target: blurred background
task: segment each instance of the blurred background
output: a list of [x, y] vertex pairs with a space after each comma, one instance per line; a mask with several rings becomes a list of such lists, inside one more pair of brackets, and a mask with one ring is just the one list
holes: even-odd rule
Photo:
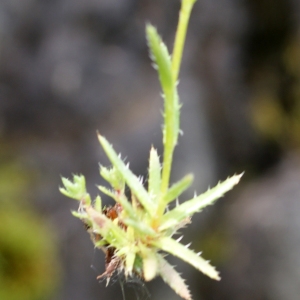
[[[98, 163], [109, 164], [97, 141], [96, 130], [100, 131], [128, 161], [135, 174], [146, 175], [149, 151], [152, 144], [161, 152], [162, 101], [157, 76], [149, 59], [144, 32], [146, 21], [156, 25], [168, 47], [172, 48], [180, 3], [180, 0], [1, 0], [0, 7], [0, 300], [98, 300], [123, 299], [119, 282], [105, 288], [105, 282], [98, 283], [95, 277], [104, 271], [104, 254], [95, 250], [80, 221], [71, 216], [70, 210], [76, 210], [78, 203], [61, 195], [58, 191], [62, 176], [71, 177], [72, 173], [85, 174], [90, 194], [97, 195], [96, 184], [102, 183], [98, 170]], [[196, 300], [296, 300], [300, 294], [300, 93], [300, 2], [296, 0], [198, 0], [192, 14], [180, 77], [179, 91], [183, 105], [181, 128], [183, 132], [176, 150], [172, 182], [189, 172], [194, 173], [196, 179], [185, 200], [195, 192], [200, 193], [228, 176], [245, 171], [242, 182], [215, 205], [194, 217], [191, 226], [184, 231], [186, 243], [193, 240], [192, 248], [203, 253], [221, 272], [222, 281], [214, 282], [184, 263], [168, 257], [186, 279]], [[159, 277], [146, 285], [153, 299], [180, 299]], [[142, 283], [131, 282], [125, 289], [127, 300], [148, 299]]]

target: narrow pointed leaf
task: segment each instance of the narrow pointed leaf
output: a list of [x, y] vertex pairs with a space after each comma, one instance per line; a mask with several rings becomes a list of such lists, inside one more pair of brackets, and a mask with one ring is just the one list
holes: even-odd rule
[[161, 276], [166, 283], [181, 297], [186, 300], [192, 300], [191, 295], [189, 289], [180, 275], [162, 256], [158, 254], [157, 256], [158, 264], [158, 269]]
[[155, 210], [156, 206], [152, 201], [150, 196], [147, 192], [143, 185], [140, 181], [131, 171], [125, 164], [122, 160], [116, 153], [112, 147], [105, 138], [98, 134], [99, 141], [107, 155], [113, 165], [123, 176], [126, 183], [129, 187], [134, 195], [136, 196], [138, 200], [150, 215], [153, 215]]
[[120, 203], [122, 207], [126, 212], [132, 219], [136, 219], [136, 214], [131, 204], [128, 200], [126, 196], [124, 194], [117, 196], [116, 194], [115, 198], [114, 198], [116, 202]]
[[201, 211], [205, 207], [214, 203], [218, 198], [222, 197], [225, 193], [233, 188], [233, 186], [237, 184], [243, 174], [235, 175], [229, 178], [223, 182], [218, 184], [218, 185], [204, 193], [192, 199], [187, 201], [168, 212], [162, 217], [162, 223], [158, 230], [163, 230], [174, 227], [180, 221], [186, 218], [191, 216], [195, 213]]
[[193, 180], [193, 176], [192, 174], [188, 174], [179, 181], [171, 186], [164, 198], [165, 205], [172, 201], [176, 199], [179, 196], [192, 184]]
[[156, 231], [155, 231], [143, 221], [130, 218], [124, 218], [126, 219], [122, 219], [122, 221], [125, 225], [133, 227], [137, 233], [141, 234], [143, 236], [147, 236], [145, 235], [152, 236], [152, 237], [156, 235]]
[[94, 243], [96, 249], [97, 248], [102, 248], [104, 246], [105, 248], [105, 244], [107, 247], [107, 241], [103, 239], [99, 240], [95, 240], [92, 234], [91, 237], [91, 238]]
[[148, 187], [148, 191], [154, 198], [156, 200], [160, 192], [161, 178], [161, 167], [159, 159], [159, 157], [156, 150], [152, 147], [150, 151], [149, 166], [149, 172]]
[[200, 256], [199, 256], [194, 252], [183, 245], [179, 243], [173, 239], [168, 237], [164, 237], [155, 242], [155, 245], [165, 251], [183, 260], [193, 266], [200, 271], [211, 278], [216, 280], [220, 280], [219, 274], [218, 273], [213, 266], [212, 266]]
[[125, 257], [125, 272], [126, 276], [128, 276], [132, 275], [133, 268], [136, 255], [136, 253], [132, 251], [127, 251]]
[[115, 195], [113, 191], [109, 189], [104, 186], [99, 186], [101, 185], [97, 186], [100, 191], [106, 195], [114, 199], [115, 199]]
[[102, 201], [100, 196], [98, 195], [95, 199], [94, 203], [94, 207], [96, 211], [101, 212], [102, 212]]
[[174, 87], [172, 74], [171, 67], [171, 60], [167, 48], [159, 36], [155, 27], [149, 24], [147, 24], [146, 28], [146, 32], [148, 44], [150, 49], [150, 55], [152, 59], [156, 65], [158, 70], [160, 82], [163, 90], [165, 94], [172, 93]]
[[150, 281], [156, 276], [158, 269], [158, 263], [157, 256], [155, 252], [148, 249], [146, 251], [142, 253], [143, 259], [143, 273], [145, 281]]
[[80, 212], [76, 211], [71, 211], [72, 215], [82, 220], [84, 220], [88, 218], [88, 215], [85, 213]]
[[177, 143], [179, 131], [179, 109], [180, 111], [179, 99], [177, 91], [176, 84], [173, 79], [171, 61], [167, 48], [161, 39], [156, 30], [152, 25], [148, 24], [146, 28], [146, 32], [148, 43], [150, 50], [151, 57], [157, 66], [160, 81], [164, 96], [165, 109], [164, 118], [163, 141], [164, 145], [171, 143], [174, 147]]

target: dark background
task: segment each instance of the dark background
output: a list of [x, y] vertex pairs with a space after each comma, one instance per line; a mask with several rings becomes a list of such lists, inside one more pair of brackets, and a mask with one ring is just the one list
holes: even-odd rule
[[[162, 101], [156, 71], [151, 67], [144, 32], [147, 21], [155, 25], [171, 50], [181, 1], [174, 0], [1, 0], [0, 5], [0, 290], [0, 298], [6, 300], [69, 300], [123, 299], [119, 282], [105, 288], [105, 281], [99, 284], [95, 279], [104, 269], [103, 254], [95, 250], [80, 221], [71, 216], [70, 210], [77, 209], [77, 203], [62, 196], [57, 190], [61, 183], [60, 176], [82, 173], [86, 176], [88, 189], [93, 196], [97, 193], [96, 185], [102, 182], [98, 172], [98, 163], [107, 164], [107, 160], [97, 141], [96, 130], [100, 131], [127, 160], [135, 174], [146, 175], [149, 151], [152, 144], [161, 152]], [[300, 293], [300, 199], [300, 35], [300, 2], [296, 0], [198, 0], [192, 13], [180, 77], [179, 92], [183, 104], [181, 128], [184, 133], [176, 150], [172, 182], [189, 172], [194, 173], [196, 179], [187, 197], [192, 196], [195, 189], [199, 194], [228, 176], [245, 171], [242, 183], [215, 205], [194, 217], [191, 226], [185, 230], [185, 242], [193, 241], [192, 248], [203, 253], [221, 271], [222, 281], [214, 282], [184, 263], [169, 257], [187, 280], [195, 300], [296, 300]], [[160, 278], [147, 284], [152, 299], [180, 299]], [[146, 299], [145, 290], [137, 281], [126, 291], [128, 299]]]

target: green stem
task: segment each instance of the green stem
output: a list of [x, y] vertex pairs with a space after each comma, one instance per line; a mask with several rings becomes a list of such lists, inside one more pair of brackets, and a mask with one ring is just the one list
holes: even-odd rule
[[183, 50], [185, 42], [186, 34], [191, 11], [196, 0], [182, 0], [182, 5], [181, 7], [179, 21], [176, 34], [173, 52], [172, 61], [172, 65], [173, 77], [175, 83], [178, 79], [178, 75], [179, 73]]
[[[182, 3], [180, 12], [179, 21], [176, 33], [174, 46], [172, 60], [172, 67], [173, 79], [175, 86], [177, 81], [181, 62], [182, 58], [182, 54], [185, 41], [188, 24], [192, 8], [196, 0], [182, 0]], [[173, 155], [175, 145], [172, 133], [170, 132], [174, 131], [174, 122], [166, 122], [164, 129], [167, 132], [163, 135], [168, 138], [164, 142], [164, 158], [163, 165], [162, 176], [161, 193], [163, 197], [166, 194], [169, 184]], [[171, 101], [175, 101], [175, 97], [178, 95], [174, 93]], [[165, 109], [170, 106], [165, 105]], [[167, 95], [165, 95], [167, 101]], [[167, 114], [166, 110], [164, 114]], [[161, 208], [160, 211], [165, 208]]]
[[170, 175], [171, 171], [171, 167], [173, 155], [174, 146], [169, 146], [170, 143], [166, 142], [165, 146], [164, 147], [164, 158], [162, 174], [162, 179], [161, 194], [164, 195], [166, 194], [169, 184]]

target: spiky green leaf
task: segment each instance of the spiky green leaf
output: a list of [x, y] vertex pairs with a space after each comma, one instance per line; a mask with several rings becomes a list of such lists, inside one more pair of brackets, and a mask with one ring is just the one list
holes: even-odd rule
[[165, 94], [173, 93], [174, 86], [171, 68], [171, 59], [166, 46], [162, 41], [160, 37], [157, 32], [156, 28], [150, 24], [146, 24], [146, 33], [148, 44], [150, 51], [150, 55], [158, 71], [160, 82], [163, 90]]
[[111, 190], [104, 186], [98, 185], [100, 186], [97, 186], [100, 191], [106, 195], [112, 198], [113, 199], [115, 199], [115, 195], [114, 191]]
[[62, 194], [73, 199], [81, 201], [86, 201], [86, 204], [90, 205], [91, 201], [90, 196], [87, 194], [86, 189], [85, 177], [82, 175], [73, 175], [73, 181], [66, 178], [62, 177], [62, 180], [64, 187], [60, 187], [59, 190]]
[[129, 187], [138, 200], [149, 214], [152, 215], [155, 213], [156, 204], [152, 200], [150, 196], [147, 192], [142, 183], [132, 172], [125, 164], [120, 157], [116, 153], [113, 148], [103, 136], [99, 135], [98, 134], [98, 138], [101, 144], [109, 159], [113, 165], [122, 175], [126, 183]]
[[146, 28], [146, 32], [148, 43], [150, 50], [150, 55], [154, 62], [157, 68], [161, 85], [163, 92], [165, 107], [164, 119], [163, 138], [164, 145], [171, 143], [173, 147], [177, 144], [178, 137], [179, 131], [179, 109], [180, 111], [179, 99], [176, 86], [176, 82], [174, 82], [172, 72], [171, 59], [169, 54], [167, 48], [158, 34], [156, 28], [149, 24], [147, 24]]
[[94, 207], [96, 211], [101, 212], [102, 212], [102, 201], [100, 196], [99, 195], [95, 198], [94, 203]]
[[156, 246], [165, 251], [183, 260], [193, 266], [200, 271], [211, 278], [217, 280], [221, 279], [220, 278], [218, 273], [213, 266], [210, 265], [208, 261], [205, 261], [202, 257], [186, 247], [173, 239], [168, 237], [163, 237], [154, 243]]
[[159, 195], [160, 191], [161, 179], [161, 165], [159, 159], [159, 157], [156, 150], [152, 147], [150, 151], [149, 166], [148, 191], [150, 195], [151, 194], [154, 199], [156, 200]]
[[153, 279], [157, 274], [158, 268], [158, 263], [157, 254], [153, 251], [150, 249], [144, 249], [147, 250], [142, 252], [143, 260], [143, 273], [145, 281], [149, 281]]
[[165, 205], [172, 201], [176, 199], [179, 196], [192, 184], [193, 180], [193, 175], [191, 174], [187, 174], [189, 175], [184, 176], [181, 180], [171, 186], [167, 192], [167, 193], [164, 198]]
[[71, 211], [72, 215], [82, 220], [84, 220], [88, 218], [88, 215], [84, 212], [75, 211]]
[[159, 227], [159, 230], [163, 230], [174, 227], [179, 222], [184, 219], [191, 216], [195, 213], [201, 211], [205, 207], [214, 203], [218, 198], [222, 197], [225, 193], [233, 188], [233, 186], [237, 184], [243, 174], [235, 175], [229, 178], [223, 182], [218, 184], [218, 185], [204, 193], [192, 199], [187, 201], [168, 212], [162, 217], [161, 224]]
[[189, 289], [180, 275], [174, 268], [174, 267], [169, 264], [160, 254], [157, 254], [158, 267], [158, 271], [164, 281], [181, 297], [186, 300], [192, 300], [191, 295]]
[[110, 168], [110, 169], [100, 165], [100, 174], [105, 180], [109, 182], [114, 190], [123, 191], [124, 191], [125, 183], [124, 179], [121, 173], [114, 167]]
[[142, 236], [148, 236], [153, 237], [157, 234], [156, 233], [148, 224], [146, 224], [144, 220], [138, 220], [130, 218], [124, 218], [126, 219], [122, 219], [122, 221], [125, 225], [130, 226], [135, 229], [136, 233], [137, 233]]
[[132, 275], [134, 264], [135, 259], [136, 257], [136, 253], [133, 251], [125, 251], [127, 252], [123, 254], [127, 255], [125, 257], [125, 272], [126, 276], [128, 276]]

